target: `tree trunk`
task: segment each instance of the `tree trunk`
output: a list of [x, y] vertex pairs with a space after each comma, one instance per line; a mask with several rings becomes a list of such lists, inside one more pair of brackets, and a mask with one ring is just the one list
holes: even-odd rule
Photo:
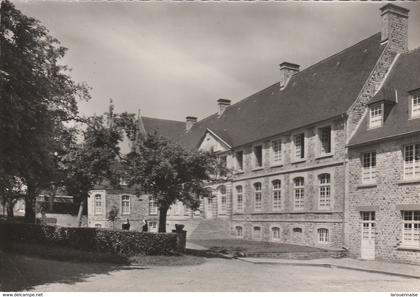
[[28, 191], [25, 197], [25, 220], [24, 218], [25, 223], [36, 223], [36, 215], [35, 211], [36, 199], [36, 194], [32, 191], [29, 190], [29, 186], [28, 188]]
[[159, 223], [158, 232], [161, 233], [166, 233], [166, 223], [168, 207], [160, 207], [159, 210]]
[[13, 218], [14, 216], [14, 205], [11, 201], [7, 201], [6, 205], [7, 207], [7, 219], [9, 220]]
[[82, 216], [85, 205], [85, 199], [81, 199], [83, 200], [81, 201], [78, 213], [77, 222], [78, 220], [78, 227], [81, 227], [82, 223]]

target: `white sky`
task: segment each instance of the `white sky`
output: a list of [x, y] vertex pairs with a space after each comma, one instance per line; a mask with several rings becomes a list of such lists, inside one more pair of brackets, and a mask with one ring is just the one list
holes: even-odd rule
[[[79, 2], [14, 1], [16, 7], [25, 13], [40, 20], [69, 50], [63, 62], [73, 68], [72, 76], [75, 81], [86, 81], [92, 88], [92, 101], [80, 104], [80, 111], [85, 115], [107, 111], [109, 98], [113, 98], [117, 112], [121, 111], [136, 112], [141, 109], [142, 115], [183, 121], [187, 115], [196, 116], [201, 119], [216, 111], [216, 99], [226, 98], [236, 102], [278, 81], [278, 64], [284, 61], [300, 64], [302, 69], [380, 31], [381, 21], [379, 9], [384, 3], [331, 2], [327, 3], [309, 2]], [[410, 9], [409, 28], [409, 49], [420, 47], [420, 3], [402, 3], [397, 4]]]

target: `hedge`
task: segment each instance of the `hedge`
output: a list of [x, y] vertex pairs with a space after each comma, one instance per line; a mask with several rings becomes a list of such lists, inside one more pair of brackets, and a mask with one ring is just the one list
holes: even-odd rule
[[114, 230], [95, 228], [85, 228], [63, 227], [32, 224], [24, 224], [0, 223], [0, 233], [3, 228], [4, 235], [1, 240], [5, 242], [20, 242], [47, 245], [63, 246], [91, 252], [107, 253], [124, 256], [131, 256], [139, 254], [148, 255], [165, 255], [172, 254], [176, 251], [177, 239], [177, 235], [172, 233], [154, 233], [130, 231]]

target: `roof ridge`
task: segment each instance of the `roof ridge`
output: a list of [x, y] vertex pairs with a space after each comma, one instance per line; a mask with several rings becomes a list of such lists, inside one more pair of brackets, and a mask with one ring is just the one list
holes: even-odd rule
[[301, 71], [298, 72], [294, 75], [298, 75], [318, 65], [341, 54], [346, 51], [351, 49], [370, 39], [372, 39], [378, 35], [382, 33], [380, 32], [378, 32], [374, 34], [352, 45], [340, 51], [317, 62], [316, 63], [309, 66]]

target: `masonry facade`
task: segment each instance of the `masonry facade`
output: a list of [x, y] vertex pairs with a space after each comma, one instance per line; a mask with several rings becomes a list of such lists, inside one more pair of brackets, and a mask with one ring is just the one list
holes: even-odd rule
[[[290, 243], [335, 249], [348, 248], [352, 255], [368, 259], [377, 258], [396, 261], [418, 262], [420, 250], [419, 194], [420, 146], [419, 129], [420, 98], [416, 97], [420, 89], [419, 50], [408, 51], [408, 10], [389, 3], [380, 9], [382, 27], [380, 32], [303, 70], [296, 63], [284, 62], [280, 64], [280, 81], [232, 105], [229, 99], [217, 99], [217, 112], [201, 120], [188, 116], [185, 123], [172, 121], [168, 128], [162, 123], [166, 120], [139, 118], [144, 131], [154, 131], [166, 135], [186, 148], [213, 151], [231, 171], [222, 182], [208, 185], [213, 194], [202, 198], [200, 209], [197, 213], [186, 209], [175, 221], [182, 221], [194, 231], [198, 224], [208, 224], [215, 233], [218, 226], [232, 238]], [[412, 170], [414, 176], [407, 181], [406, 170]], [[374, 176], [376, 183], [364, 182]], [[414, 110], [414, 117], [406, 113]], [[401, 126], [402, 119], [408, 123]]]

